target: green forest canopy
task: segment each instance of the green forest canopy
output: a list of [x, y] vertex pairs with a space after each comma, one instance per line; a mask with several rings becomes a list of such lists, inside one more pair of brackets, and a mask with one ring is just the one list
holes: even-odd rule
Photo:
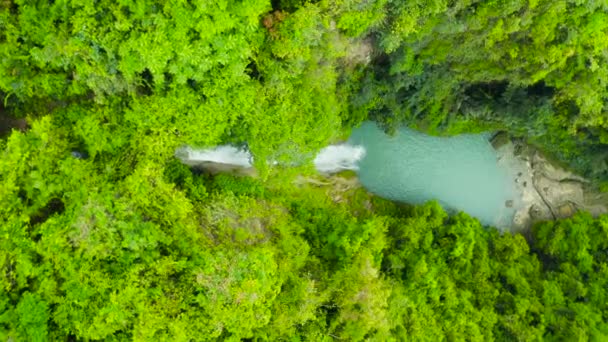
[[[334, 203], [321, 188], [293, 186], [293, 174], [309, 171], [266, 165], [265, 160], [292, 162], [342, 137], [364, 119], [376, 120], [389, 131], [404, 123], [437, 135], [500, 129], [524, 137], [574, 169], [600, 182], [607, 182], [608, 8], [606, 1], [551, 0], [521, 1], [428, 0], [396, 1], [129, 1], [46, 1], [0, 0], [0, 116], [28, 119], [29, 129], [13, 132], [1, 140], [0, 183], [0, 340], [206, 340], [210, 339], [301, 340], [604, 340], [608, 338], [608, 217], [592, 218], [585, 212], [567, 220], [539, 224], [525, 237], [485, 228], [464, 213], [449, 217], [435, 202], [419, 207], [395, 205], [356, 191], [344, 203]], [[211, 146], [224, 143], [247, 144], [256, 158], [261, 179], [198, 175], [174, 160], [174, 150], [182, 145]]]

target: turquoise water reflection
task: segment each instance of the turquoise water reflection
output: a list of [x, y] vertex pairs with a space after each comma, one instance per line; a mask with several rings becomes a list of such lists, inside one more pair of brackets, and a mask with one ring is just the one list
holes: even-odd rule
[[508, 172], [498, 167], [496, 154], [489, 142], [487, 134], [470, 134], [451, 137], [434, 137], [403, 127], [393, 138], [387, 135], [371, 122], [367, 122], [354, 131], [348, 143], [364, 145], [366, 152], [365, 156], [359, 163], [359, 177], [362, 184], [371, 192], [389, 199], [411, 203], [423, 203], [434, 198], [448, 209], [463, 211], [478, 218], [483, 224], [504, 227], [510, 226], [515, 209], [506, 207], [507, 201], [515, 200], [515, 190]]

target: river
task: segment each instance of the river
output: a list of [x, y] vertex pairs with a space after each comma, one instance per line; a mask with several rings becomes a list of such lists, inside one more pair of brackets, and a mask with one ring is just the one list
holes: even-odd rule
[[[419, 204], [435, 199], [449, 211], [463, 211], [479, 219], [483, 224], [507, 229], [512, 226], [515, 209], [519, 207], [521, 198], [514, 187], [514, 178], [509, 169], [498, 165], [496, 152], [489, 142], [489, 134], [467, 134], [450, 137], [434, 137], [405, 127], [398, 130], [394, 136], [387, 135], [372, 122], [366, 122], [354, 130], [346, 143], [329, 146], [321, 150], [314, 160], [315, 166], [319, 172], [327, 174], [347, 169], [356, 171], [362, 185], [375, 195], [401, 202]], [[253, 169], [253, 159], [249, 151], [226, 145], [212, 149], [198, 150], [187, 147], [178, 151], [177, 155], [188, 165], [221, 170]]]

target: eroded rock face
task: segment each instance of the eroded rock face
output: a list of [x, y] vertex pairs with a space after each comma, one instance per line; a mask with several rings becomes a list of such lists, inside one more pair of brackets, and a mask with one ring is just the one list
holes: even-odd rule
[[186, 164], [196, 169], [214, 175], [222, 173], [230, 174], [238, 176], [242, 176], [257, 177], [259, 172], [253, 167], [244, 167], [240, 165], [227, 164], [214, 162], [199, 162], [197, 163]]
[[608, 212], [608, 196], [593, 190], [588, 180], [558, 166], [551, 162], [539, 151], [520, 140], [506, 138], [504, 134], [494, 136], [492, 143], [497, 152], [499, 165], [512, 173], [515, 186], [521, 198], [515, 201], [517, 210], [513, 221], [513, 231], [521, 231], [527, 229], [536, 222], [570, 217], [580, 210], [588, 211], [595, 216]]
[[217, 147], [213, 149], [201, 150], [196, 150], [189, 147], [180, 148], [176, 152], [176, 156], [185, 164], [195, 169], [212, 174], [225, 173], [243, 176], [250, 176], [254, 177], [258, 175], [257, 170], [253, 167], [251, 155], [248, 152], [233, 146], [226, 145]]

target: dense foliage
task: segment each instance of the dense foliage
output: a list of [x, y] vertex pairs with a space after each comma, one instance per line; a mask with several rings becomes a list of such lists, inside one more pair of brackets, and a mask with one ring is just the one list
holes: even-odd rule
[[504, 130], [527, 137], [580, 171], [597, 178], [607, 179], [606, 148], [608, 141], [608, 54], [608, 5], [607, 1], [546, 0], [474, 1], [415, 0], [386, 2], [383, 24], [370, 28], [382, 52], [379, 62], [368, 72], [355, 105], [371, 111], [374, 117], [391, 127], [402, 122], [414, 123], [423, 130], [452, 133], [491, 128]]
[[[3, 192], [1, 264], [3, 270], [0, 324], [3, 339], [62, 340], [67, 338], [117, 340], [192, 340], [256, 338], [262, 340], [445, 340], [602, 340], [607, 338], [608, 216], [594, 220], [585, 213], [564, 221], [541, 224], [534, 229], [530, 246], [522, 236], [488, 230], [463, 213], [450, 218], [435, 202], [416, 208], [399, 206], [370, 197], [362, 191], [349, 193], [346, 202], [335, 204], [321, 187], [283, 187], [278, 183], [226, 176], [210, 177], [192, 174], [187, 168], [175, 163], [156, 178], [154, 169], [141, 170], [109, 188], [97, 186], [104, 181], [91, 167], [91, 162], [67, 157], [51, 167], [56, 172], [36, 172], [25, 167], [15, 172], [5, 168], [12, 160], [3, 164], [2, 174], [15, 175], [14, 189], [22, 188], [21, 193]], [[9, 140], [10, 158], [20, 154], [43, 155], [62, 141], [57, 136], [42, 137], [44, 128], [37, 126], [26, 136], [14, 136]]]
[[160, 142], [156, 148], [171, 152], [176, 144], [212, 145], [219, 141], [248, 142], [256, 155], [290, 160], [292, 154], [315, 150], [340, 133], [341, 124], [350, 127], [369, 117], [386, 124], [387, 130], [405, 122], [430, 132], [454, 133], [494, 128], [525, 136], [576, 169], [599, 179], [608, 180], [608, 167], [606, 163], [608, 76], [608, 5], [605, 1], [543, 0], [481, 1], [477, 0], [347, 1], [321, 1], [314, 4], [303, 0], [210, 1], [37, 1], [7, 0], [0, 2], [0, 92], [9, 111], [16, 115], [44, 115], [51, 111], [55, 120], [75, 127], [73, 135], [94, 154], [124, 147], [135, 133]]
[[[604, 1], [345, 0], [312, 2], [296, 0], [210, 1], [0, 0], [0, 126], [19, 122], [19, 128], [0, 140], [0, 340], [101, 340], [182, 341], [215, 339], [300, 340], [605, 340], [608, 336], [608, 217], [592, 218], [585, 213], [568, 220], [539, 224], [525, 237], [484, 228], [464, 213], [450, 217], [435, 203], [417, 207], [395, 205], [358, 192], [328, 197], [328, 189], [294, 184], [294, 174], [310, 172], [305, 168], [281, 169], [281, 165], [300, 164], [330, 141], [342, 138], [350, 128], [370, 117], [390, 129], [403, 122], [434, 133], [453, 133], [491, 128], [527, 136], [569, 164], [602, 180], [608, 179], [605, 155], [608, 64], [608, 4]], [[210, 146], [222, 143], [246, 144], [255, 156], [260, 179], [199, 175], [175, 161], [174, 152], [181, 145]]]

